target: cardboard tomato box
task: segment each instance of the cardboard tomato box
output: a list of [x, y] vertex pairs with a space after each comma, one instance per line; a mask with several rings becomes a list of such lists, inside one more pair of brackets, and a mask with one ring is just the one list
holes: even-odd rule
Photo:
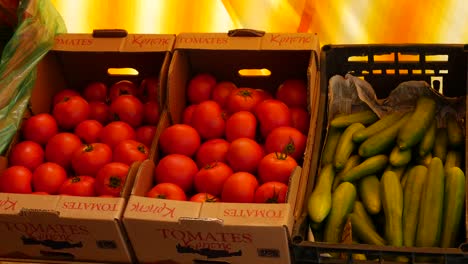
[[[173, 263], [193, 263], [197, 261], [223, 263], [291, 263], [288, 242], [292, 226], [297, 194], [305, 185], [300, 183], [308, 177], [311, 142], [312, 135], [309, 131], [303, 166], [295, 169], [290, 178], [286, 204], [204, 203], [149, 198], [144, 196], [154, 185], [154, 169], [159, 159], [158, 140], [161, 132], [172, 124], [181, 123], [183, 110], [186, 106], [186, 88], [189, 80], [197, 73], [210, 73], [219, 80], [229, 80], [241, 87], [263, 87], [273, 92], [287, 78], [302, 78], [308, 80], [308, 108], [311, 112], [311, 133], [315, 127], [316, 89], [318, 82], [318, 40], [315, 34], [265, 34], [253, 35], [243, 31], [239, 32], [233, 31], [234, 35], [222, 33], [198, 34], [181, 34], [177, 36], [173, 58], [170, 65], [168, 78], [167, 109], [163, 112], [156, 134], [154, 151], [152, 159], [143, 162], [137, 173], [135, 185], [123, 218], [124, 224], [138, 260], [142, 263], [162, 263], [166, 261]], [[269, 69], [271, 76], [239, 76], [239, 69]]]
[[[83, 197], [55, 195], [51, 196], [23, 194], [0, 193], [0, 256], [10, 258], [115, 262], [129, 263], [133, 261], [133, 255], [122, 225], [121, 219], [140, 161], [131, 166], [124, 189], [119, 198]], [[124, 79], [138, 82], [147, 77], [159, 77], [159, 101], [164, 103], [164, 89], [175, 35], [159, 35], [127, 34], [121, 31], [96, 31], [92, 34], [64, 34], [56, 37], [54, 47], [38, 65], [37, 79], [30, 101], [31, 114], [50, 112], [53, 95], [65, 88], [79, 89], [92, 81], [101, 81], [108, 84]], [[130, 68], [137, 71], [138, 75], [113, 75], [111, 69]], [[8, 152], [1, 158], [4, 170], [8, 163]], [[10, 147], [14, 145], [21, 135], [18, 131]]]

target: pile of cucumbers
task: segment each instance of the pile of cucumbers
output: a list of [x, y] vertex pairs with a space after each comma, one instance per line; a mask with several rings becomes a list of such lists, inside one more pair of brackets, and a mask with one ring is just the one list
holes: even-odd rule
[[332, 119], [328, 131], [314, 188], [308, 200], [308, 212], [316, 240], [333, 243], [341, 243], [344, 226], [349, 220], [352, 230], [353, 241], [366, 244], [415, 247], [456, 247], [461, 235], [460, 226], [463, 219], [465, 198], [465, 175], [462, 169], [465, 150], [465, 138], [462, 128], [453, 113], [444, 116], [444, 122], [437, 122], [436, 117], [438, 110], [437, 103], [433, 98], [422, 96], [417, 99], [414, 110], [407, 112], [393, 112], [380, 119], [374, 112], [369, 110], [355, 113], [339, 115]]

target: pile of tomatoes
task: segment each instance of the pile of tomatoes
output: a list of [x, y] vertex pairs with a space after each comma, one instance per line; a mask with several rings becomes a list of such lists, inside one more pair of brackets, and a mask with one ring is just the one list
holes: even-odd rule
[[168, 127], [160, 133], [158, 147], [162, 155], [154, 171], [155, 185], [145, 196], [150, 197], [207, 202], [270, 203], [284, 203], [288, 187], [289, 178], [293, 170], [301, 164], [306, 144], [310, 118], [307, 110], [308, 96], [306, 83], [302, 80], [294, 79], [285, 80], [275, 91], [274, 96], [266, 90], [252, 88], [238, 87], [232, 82], [224, 81], [218, 82], [213, 75], [204, 73], [195, 75], [189, 82], [186, 89], [188, 104], [183, 113], [183, 122]]
[[36, 114], [24, 120], [20, 132], [20, 141], [12, 147], [8, 156], [9, 166], [0, 174], [0, 192], [15, 193], [54, 194], [81, 196], [92, 196], [119, 197], [131, 164], [148, 158], [150, 146], [154, 137], [159, 116], [159, 107], [157, 101], [158, 80], [154, 78], [147, 78], [138, 83], [127, 80], [121, 80], [108, 86], [102, 82], [91, 82], [80, 91], [66, 88], [54, 95], [51, 112]]

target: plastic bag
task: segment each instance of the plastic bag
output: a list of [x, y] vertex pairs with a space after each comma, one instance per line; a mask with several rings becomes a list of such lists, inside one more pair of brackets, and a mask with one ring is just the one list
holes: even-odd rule
[[18, 23], [13, 35], [4, 48], [0, 62], [0, 153], [3, 154], [8, 147], [19, 126], [28, 104], [36, 77], [36, 67], [38, 63], [54, 45], [54, 37], [58, 34], [66, 32], [66, 26], [61, 16], [49, 0], [20, 0], [18, 8]]

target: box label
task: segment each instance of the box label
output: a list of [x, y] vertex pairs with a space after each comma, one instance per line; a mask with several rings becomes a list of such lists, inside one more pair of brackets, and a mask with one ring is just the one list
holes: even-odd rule
[[181, 37], [177, 40], [181, 45], [194, 44], [199, 44], [218, 45], [227, 45], [229, 41], [229, 37], [223, 36], [215, 36], [211, 37], [203, 36], [189, 36], [185, 37]]
[[119, 204], [115, 203], [110, 203], [88, 202], [70, 201], [66, 201], [62, 204], [61, 208], [67, 210], [73, 210], [88, 211], [109, 212], [118, 212], [119, 210]]
[[62, 38], [59, 37], [55, 38], [55, 45], [60, 46], [80, 47], [91, 46], [94, 44], [94, 39], [90, 38]]
[[297, 35], [299, 36], [294, 36], [279, 34], [271, 34], [269, 38], [267, 39], [271, 44], [279, 46], [292, 45], [307, 45], [312, 43], [312, 37], [311, 35], [305, 36]]
[[18, 202], [19, 201], [10, 199], [10, 197], [6, 196], [8, 197], [0, 199], [0, 211], [16, 211], [16, 207]]
[[144, 35], [138, 34], [136, 35], [129, 35], [126, 41], [126, 46], [125, 44], [124, 50], [129, 51], [136, 51], [140, 50], [141, 51], [145, 50], [150, 51], [160, 50], [162, 51], [171, 50], [174, 38], [162, 36], [152, 35]]
[[271, 218], [281, 219], [285, 217], [285, 210], [281, 209], [247, 209], [229, 208], [225, 208], [224, 211], [223, 216], [227, 217], [248, 218], [264, 218], [273, 219]]
[[163, 218], [173, 218], [175, 217], [175, 213], [176, 207], [170, 207], [164, 202], [160, 204], [145, 204], [138, 202], [134, 202], [129, 205], [129, 211], [132, 212], [144, 213], [155, 214]]

